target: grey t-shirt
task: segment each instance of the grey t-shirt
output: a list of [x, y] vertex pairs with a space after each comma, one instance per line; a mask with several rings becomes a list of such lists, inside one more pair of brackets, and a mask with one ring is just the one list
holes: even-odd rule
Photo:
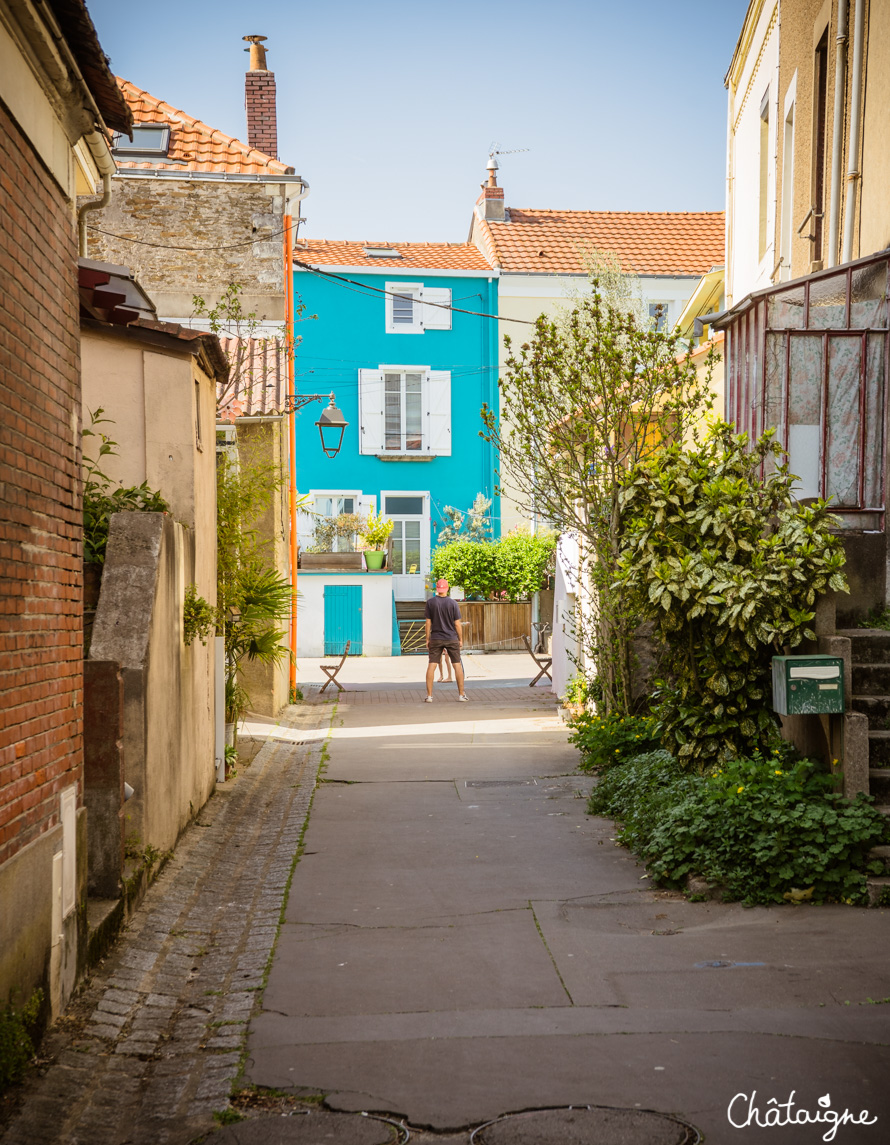
[[427, 599], [425, 609], [425, 619], [431, 620], [430, 641], [455, 642], [459, 639], [455, 624], [461, 618], [459, 606], [455, 600], [446, 596], [435, 596]]

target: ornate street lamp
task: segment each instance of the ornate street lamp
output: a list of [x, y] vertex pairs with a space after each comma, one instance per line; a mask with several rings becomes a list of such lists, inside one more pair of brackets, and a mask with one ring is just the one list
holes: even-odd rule
[[316, 424], [319, 430], [323, 451], [327, 457], [332, 458], [338, 454], [341, 447], [345, 430], [348, 425], [341, 411], [336, 407], [333, 393], [331, 393], [329, 406], [323, 410]]
[[348, 423], [342, 413], [335, 405], [335, 396], [333, 392], [328, 395], [320, 394], [304, 394], [288, 395], [284, 408], [286, 413], [295, 413], [312, 402], [329, 400], [329, 405], [322, 412], [316, 424], [319, 430], [323, 452], [328, 457], [333, 458], [339, 453]]

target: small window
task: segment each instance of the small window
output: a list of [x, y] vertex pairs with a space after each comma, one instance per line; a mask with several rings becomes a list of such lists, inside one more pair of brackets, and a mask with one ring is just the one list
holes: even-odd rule
[[113, 145], [113, 151], [118, 154], [137, 157], [153, 157], [166, 156], [169, 148], [170, 130], [169, 126], [161, 124], [152, 125], [133, 125], [133, 140], [120, 133], [115, 133]]
[[387, 496], [384, 500], [384, 511], [386, 515], [402, 517], [407, 516], [424, 516], [424, 498], [420, 496], [416, 497], [402, 496]]
[[381, 258], [402, 259], [401, 253], [396, 248], [380, 247], [374, 247], [364, 246], [363, 250], [366, 257], [377, 258]]
[[386, 332], [391, 333], [423, 333], [422, 311], [423, 307], [421, 303], [423, 288], [421, 283], [386, 282]]

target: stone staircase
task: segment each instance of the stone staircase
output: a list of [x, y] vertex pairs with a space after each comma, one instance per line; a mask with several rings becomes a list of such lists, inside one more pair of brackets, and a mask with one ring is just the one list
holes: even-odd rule
[[[837, 635], [850, 640], [852, 657], [852, 709], [865, 715], [868, 720], [869, 768], [869, 792], [875, 798], [877, 810], [890, 819], [890, 630], [864, 628], [838, 630]], [[874, 847], [870, 857], [882, 860], [885, 874], [869, 878], [869, 894], [874, 905], [886, 894], [890, 894], [890, 845]]]

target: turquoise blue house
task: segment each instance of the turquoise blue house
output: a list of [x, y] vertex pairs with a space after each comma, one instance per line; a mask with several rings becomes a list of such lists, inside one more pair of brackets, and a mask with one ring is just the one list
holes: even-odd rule
[[298, 393], [334, 393], [348, 424], [340, 452], [333, 460], [322, 455], [315, 423], [322, 406], [309, 405], [296, 417], [296, 454], [298, 492], [310, 498], [316, 516], [302, 515], [299, 530], [300, 548], [310, 545], [316, 517], [376, 510], [394, 521], [392, 581], [395, 601], [424, 600], [424, 582], [446, 505], [467, 509], [479, 492], [492, 499], [493, 536], [500, 535], [500, 512], [496, 496], [493, 448], [480, 437], [482, 404], [497, 408], [497, 323], [479, 313], [497, 315], [497, 277], [477, 248], [466, 244], [368, 244], [311, 240], [295, 247], [295, 259], [329, 273], [325, 276], [295, 268], [294, 295], [316, 319], [297, 322], [296, 388]]

